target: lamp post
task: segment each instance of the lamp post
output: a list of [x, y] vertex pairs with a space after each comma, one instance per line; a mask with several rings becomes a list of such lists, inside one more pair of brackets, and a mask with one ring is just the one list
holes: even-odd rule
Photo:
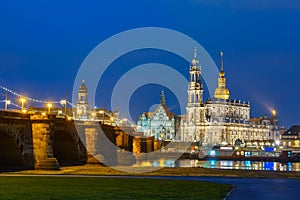
[[123, 119], [124, 125], [125, 126], [127, 126], [127, 120], [129, 119], [125, 118]]
[[23, 97], [20, 98], [21, 104], [21, 111], [24, 112], [24, 104], [26, 103], [26, 99]]
[[67, 111], [67, 101], [64, 99], [59, 102], [63, 105], [64, 105], [64, 114], [66, 117]]
[[101, 110], [99, 112], [102, 116], [102, 124], [104, 124], [104, 112], [105, 111]]
[[92, 112], [92, 119], [95, 120], [96, 118], [96, 113], [94, 112]]
[[6, 96], [5, 103], [5, 111], [7, 111], [9, 103], [10, 104], [12, 103], [10, 102], [12, 101], [8, 100], [8, 94], [6, 91], [6, 95], [4, 96]]
[[48, 104], [47, 102], [48, 112], [48, 116], [50, 114], [51, 108], [53, 105], [50, 101]]
[[110, 117], [111, 125], [113, 125], [114, 119], [114, 117], [112, 116]]
[[8, 105], [12, 104], [11, 103], [11, 101], [9, 100], [5, 100], [5, 111], [9, 110], [8, 109]]

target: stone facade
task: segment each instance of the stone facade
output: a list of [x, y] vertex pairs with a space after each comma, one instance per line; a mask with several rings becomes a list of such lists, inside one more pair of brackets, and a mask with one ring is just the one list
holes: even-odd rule
[[175, 122], [174, 113], [169, 112], [166, 106], [166, 102], [165, 100], [164, 93], [162, 90], [160, 104], [157, 106], [154, 112], [145, 112], [140, 116], [139, 117], [137, 123], [137, 131], [139, 132], [143, 132], [145, 137], [146, 136], [154, 136], [155, 139], [164, 140], [173, 140], [175, 137]]
[[276, 131], [278, 128], [278, 121], [275, 114], [271, 119], [260, 120], [250, 119], [250, 103], [238, 100], [230, 100], [230, 93], [226, 85], [226, 81], [222, 58], [223, 54], [221, 52], [221, 64], [218, 82], [218, 88], [216, 89], [214, 98], [208, 100], [204, 102], [203, 99], [203, 87], [201, 79], [201, 70], [199, 66], [199, 62], [196, 56], [196, 50], [195, 50], [190, 69], [190, 79], [187, 92], [188, 92], [188, 103], [186, 109], [186, 115], [181, 116], [181, 121], [179, 131], [180, 135], [179, 137], [181, 141], [188, 142], [198, 141], [204, 145], [212, 146], [217, 145], [234, 144], [236, 140], [240, 139], [243, 142], [257, 140], [273, 140], [278, 138], [278, 134]]
[[88, 90], [83, 80], [82, 83], [80, 87], [79, 86], [78, 95], [77, 107], [76, 114], [76, 118], [79, 119], [88, 119], [90, 118], [90, 114], [88, 102]]

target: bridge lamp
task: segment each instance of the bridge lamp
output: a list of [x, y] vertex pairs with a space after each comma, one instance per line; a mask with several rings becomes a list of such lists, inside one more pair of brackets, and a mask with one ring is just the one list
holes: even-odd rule
[[64, 105], [64, 113], [66, 116], [67, 112], [67, 101], [68, 100], [64, 99], [60, 101], [60, 104]]
[[104, 124], [104, 112], [105, 111], [101, 110], [99, 112], [102, 116], [102, 124]]
[[26, 103], [26, 99], [23, 97], [20, 98], [22, 111], [24, 112], [24, 104]]
[[5, 110], [9, 109], [8, 108], [8, 105], [12, 104], [11, 103], [11, 101], [9, 100], [5, 100]]
[[111, 116], [110, 118], [111, 124], [112, 125], [114, 121], [114, 117]]
[[62, 100], [61, 99], [60, 104], [65, 105], [66, 104], [66, 100]]
[[47, 103], [48, 110], [48, 114], [50, 114], [51, 108], [53, 105], [50, 101], [49, 103]]
[[95, 119], [96, 115], [95, 111], [94, 113], [93, 111], [92, 114], [93, 119]]

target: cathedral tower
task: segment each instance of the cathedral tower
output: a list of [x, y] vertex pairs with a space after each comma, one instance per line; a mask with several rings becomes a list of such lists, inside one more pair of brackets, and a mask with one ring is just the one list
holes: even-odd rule
[[164, 96], [164, 91], [162, 88], [160, 99], [160, 104], [164, 106], [165, 104], [166, 106], [165, 94]]
[[221, 61], [220, 64], [220, 69], [218, 81], [218, 87], [215, 91], [214, 96], [215, 98], [220, 99], [228, 100], [230, 96], [230, 93], [227, 87], [226, 86], [226, 81], [224, 69], [223, 62], [223, 52], [220, 52]]
[[187, 107], [200, 106], [203, 102], [203, 85], [201, 81], [201, 67], [199, 67], [199, 61], [197, 58], [197, 50], [195, 47], [194, 52], [194, 57], [192, 61], [191, 66], [189, 71], [190, 77], [188, 89], [188, 102]]

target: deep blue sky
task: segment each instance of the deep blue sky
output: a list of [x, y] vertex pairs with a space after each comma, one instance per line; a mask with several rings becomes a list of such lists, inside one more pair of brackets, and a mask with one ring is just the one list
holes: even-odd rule
[[[170, 28], [181, 32], [195, 39], [205, 48], [215, 61], [219, 63], [219, 50], [224, 51], [225, 70], [232, 99], [250, 100], [253, 117], [270, 113], [270, 109], [276, 107], [282, 125], [288, 126], [300, 123], [300, 96], [299, 89], [300, 77], [298, 72], [300, 64], [300, 3], [292, 0], [275, 0], [271, 1], [249, 0], [240, 1], [218, 0], [205, 1], [201, 0], [195, 0], [175, 1], [171, 0], [105, 1], [41, 1], [1, 1], [0, 7], [0, 84], [8, 87], [28, 96], [50, 100], [62, 99], [67, 91], [71, 93], [77, 71], [84, 59], [91, 50], [102, 41], [115, 34], [132, 28], [152, 26]], [[133, 53], [116, 61], [124, 67], [123, 72], [135, 65], [155, 61], [168, 64], [188, 76], [188, 63], [164, 52], [152, 51]], [[134, 116], [144, 111], [151, 105], [159, 102], [160, 86], [155, 85], [142, 87], [133, 95], [131, 108]], [[108, 107], [109, 99], [109, 86], [107, 91], [97, 93], [96, 105]], [[112, 79], [107, 78], [107, 85], [111, 85], [122, 70], [115, 71], [112, 65], [107, 73]], [[166, 89], [167, 97], [167, 103], [176, 113], [176, 102], [172, 93]]]

